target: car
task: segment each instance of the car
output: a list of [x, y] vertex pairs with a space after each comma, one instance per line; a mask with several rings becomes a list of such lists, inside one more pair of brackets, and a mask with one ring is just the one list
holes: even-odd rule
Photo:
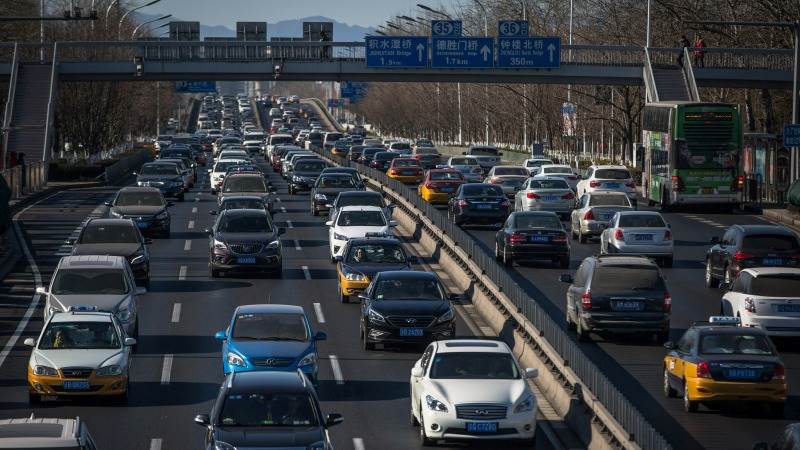
[[725, 292], [721, 300], [720, 309], [721, 315], [740, 317], [742, 326], [762, 329], [770, 336], [800, 336], [800, 269], [784, 267], [756, 267], [741, 269], [731, 286], [723, 283], [721, 287]]
[[329, 165], [326, 161], [318, 158], [304, 158], [306, 159], [296, 160], [292, 165], [291, 170], [287, 173], [288, 185], [288, 190], [290, 195], [296, 194], [301, 192], [312, 191], [318, 178], [321, 174]]
[[464, 176], [465, 181], [471, 183], [479, 183], [483, 181], [484, 177], [483, 175], [484, 171], [480, 165], [477, 158], [473, 156], [458, 156], [454, 157], [450, 157], [445, 164], [436, 166], [438, 168], [459, 170]]
[[72, 419], [64, 418], [53, 418], [37, 417], [33, 412], [30, 416], [22, 418], [0, 419], [0, 449], [11, 449], [24, 450], [50, 448], [62, 450], [96, 450], [98, 447], [91, 434], [86, 423], [79, 418]]
[[447, 339], [431, 342], [411, 369], [410, 383], [411, 417], [412, 425], [419, 427], [420, 443], [425, 446], [448, 440], [470, 440], [477, 441], [495, 440], [516, 441], [535, 448], [537, 400], [527, 381], [538, 377], [538, 370], [531, 368], [523, 369], [509, 346], [500, 340], [456, 339]]
[[436, 274], [430, 272], [407, 271], [384, 271], [377, 274], [366, 289], [359, 296], [361, 303], [360, 331], [363, 350], [373, 350], [376, 343], [387, 344], [414, 344], [427, 343], [433, 340], [448, 339], [455, 336], [456, 330], [454, 308], [451, 301], [459, 296], [455, 294], [449, 295]]
[[539, 176], [528, 179], [522, 184], [519, 191], [515, 193], [514, 204], [514, 211], [548, 211], [553, 212], [562, 217], [568, 217], [575, 206], [575, 197], [574, 193], [565, 180], [559, 177]]
[[552, 212], [530, 211], [532, 212], [515, 212], [511, 213], [501, 229], [495, 235], [495, 258], [508, 266], [512, 265], [514, 261], [544, 260], [550, 260], [562, 268], [568, 268], [570, 263], [570, 249], [567, 233], [556, 214]]
[[279, 145], [275, 145], [271, 152], [271, 155], [267, 158], [274, 172], [279, 173], [281, 172], [283, 157], [287, 152], [292, 151], [304, 151], [299, 147], [294, 145], [284, 144]]
[[800, 267], [800, 242], [796, 233], [783, 226], [777, 225], [733, 225], [726, 231], [721, 239], [715, 236], [711, 240], [712, 246], [706, 251], [705, 260], [705, 286], [712, 288], [718, 286], [720, 282], [725, 282], [730, 286], [737, 275], [744, 268], [764, 266]]
[[125, 258], [130, 266], [136, 281], [149, 289], [150, 284], [150, 254], [148, 249], [149, 239], [142, 236], [135, 222], [131, 219], [124, 219], [90, 218], [83, 226], [78, 236], [74, 241], [71, 255], [75, 256], [86, 255], [101, 255], [120, 256]]
[[341, 414], [333, 413], [323, 416], [319, 399], [313, 386], [302, 372], [276, 372], [258, 371], [254, 372], [231, 372], [223, 381], [209, 414], [198, 414], [193, 421], [205, 430], [205, 450], [259, 448], [282, 448], [333, 449], [328, 429], [343, 422]]
[[511, 211], [511, 205], [501, 187], [497, 185], [484, 183], [466, 183], [459, 186], [455, 194], [448, 200], [448, 215], [455, 225], [480, 224], [496, 225], [504, 222]]
[[435, 168], [440, 164], [441, 156], [438, 150], [432, 146], [420, 146], [417, 144], [414, 148], [412, 155], [412, 158], [417, 160], [424, 169], [427, 170]]
[[585, 194], [580, 198], [576, 207], [572, 212], [570, 222], [572, 238], [577, 240], [581, 243], [586, 243], [590, 236], [600, 236], [615, 213], [622, 211], [633, 211], [634, 209], [627, 194], [616, 191], [595, 191]]
[[503, 153], [493, 146], [480, 145], [471, 146], [467, 151], [466, 151], [461, 154], [475, 157], [483, 170], [487, 172], [496, 165], [500, 164]]
[[347, 157], [350, 161], [358, 161], [361, 156], [362, 152], [366, 147], [367, 146], [361, 145], [350, 145]]
[[419, 138], [415, 140], [413, 147], [415, 150], [421, 148], [435, 148], [435, 146], [432, 140], [427, 138]]
[[380, 152], [376, 152], [369, 164], [369, 168], [370, 167], [383, 172], [387, 171], [390, 165], [392, 160], [400, 156], [400, 154], [395, 152], [385, 151]]
[[348, 139], [341, 139], [337, 140], [331, 148], [331, 154], [334, 156], [345, 157], [349, 154], [349, 149], [352, 144]]
[[184, 201], [185, 185], [183, 174], [177, 163], [173, 162], [151, 162], [144, 164], [138, 172], [135, 172], [136, 177], [136, 185], [139, 187], [150, 187], [158, 189], [165, 197], [175, 197], [180, 201]]
[[328, 167], [320, 174], [347, 174], [351, 176], [356, 182], [356, 183], [362, 187], [365, 187], [365, 182], [356, 168], [352, 167], [332, 166], [334, 167]]
[[336, 256], [340, 256], [343, 249], [348, 240], [354, 238], [364, 237], [369, 233], [375, 235], [390, 235], [391, 228], [396, 226], [396, 222], [387, 218], [383, 208], [375, 206], [346, 206], [339, 208], [336, 215], [331, 217], [325, 224], [329, 229], [329, 237], [330, 257], [332, 262], [336, 262]]
[[26, 338], [23, 344], [33, 348], [29, 359], [27, 380], [30, 404], [39, 403], [43, 397], [70, 397], [93, 396], [111, 397], [121, 401], [127, 400], [129, 380], [129, 371], [132, 348], [136, 343], [136, 339], [128, 337], [114, 315], [102, 312], [73, 310], [50, 315], [46, 320], [38, 338]]
[[411, 270], [411, 258], [407, 255], [398, 239], [394, 237], [369, 237], [365, 238], [355, 238], [347, 241], [341, 255], [336, 257], [339, 298], [341, 303], [348, 303], [352, 297], [356, 296], [366, 288], [377, 273], [385, 271]]
[[322, 147], [327, 150], [333, 149], [334, 142], [344, 137], [343, 133], [337, 132], [326, 132], [324, 136], [323, 141]]
[[741, 327], [739, 319], [734, 317], [713, 316], [706, 322], [696, 323], [689, 327], [677, 343], [668, 342], [664, 345], [670, 352], [663, 358], [663, 393], [667, 398], [682, 396], [684, 411], [691, 413], [697, 412], [700, 405], [713, 408], [721, 403], [764, 402], [769, 408], [770, 414], [776, 418], [783, 418], [787, 392], [785, 367], [774, 345], [762, 328]]
[[268, 140], [268, 143], [266, 149], [266, 157], [272, 157], [272, 153], [274, 148], [278, 145], [294, 145], [295, 143], [294, 137], [290, 134], [271, 134]]
[[381, 209], [386, 217], [391, 218], [395, 205], [391, 203], [386, 203], [381, 193], [373, 191], [347, 191], [339, 194], [331, 204], [325, 206], [328, 207], [330, 220], [334, 220], [342, 208], [348, 206], [364, 206], [377, 207]]
[[290, 181], [290, 174], [292, 170], [294, 163], [303, 159], [310, 159], [319, 160], [321, 159], [319, 155], [311, 152], [306, 151], [296, 152], [291, 151], [286, 153], [282, 159], [281, 172], [281, 176], [286, 179]]
[[393, 152], [399, 155], [403, 156], [407, 156], [412, 154], [412, 149], [411, 145], [407, 142], [391, 142], [387, 148], [387, 151]]
[[228, 167], [226, 172], [226, 176], [233, 174], [242, 173], [251, 173], [258, 174], [264, 178], [264, 172], [256, 165], [252, 163], [245, 163]]
[[591, 332], [614, 334], [621, 333], [653, 334], [659, 344], [666, 342], [669, 336], [672, 299], [663, 276], [655, 262], [645, 257], [608, 255], [606, 256], [591, 256], [584, 259], [574, 276], [565, 273], [560, 276], [560, 281], [570, 284], [566, 294], [566, 320], [568, 328], [575, 330], [579, 341], [587, 341]]
[[341, 173], [327, 172], [323, 171], [316, 180], [311, 189], [311, 214], [316, 217], [320, 212], [329, 211], [328, 205], [342, 192], [353, 191], [362, 191], [366, 188], [350, 173]]
[[252, 304], [239, 306], [235, 309], [226, 329], [215, 333], [215, 339], [222, 341], [222, 367], [225, 375], [234, 372], [261, 371], [272, 371], [293, 372], [299, 370], [315, 384], [318, 379], [318, 365], [317, 342], [328, 338], [323, 332], [314, 333], [307, 315], [302, 306], [273, 304]]
[[255, 196], [262, 197], [267, 205], [267, 211], [271, 212], [273, 209], [273, 201], [263, 175], [259, 173], [230, 173], [224, 180], [217, 197], [218, 206], [221, 205], [226, 197]]
[[577, 186], [579, 181], [579, 177], [575, 173], [569, 165], [551, 164], [553, 165], [545, 165], [539, 166], [539, 170], [535, 174], [535, 176], [561, 177], [565, 180], [573, 191], [577, 192]]
[[614, 214], [607, 227], [601, 234], [600, 239], [601, 254], [625, 254], [647, 256], [661, 262], [662, 267], [672, 267], [673, 259], [673, 240], [670, 226], [658, 212], [652, 211], [622, 211]]
[[784, 428], [777, 442], [771, 446], [766, 442], [758, 442], [753, 445], [753, 450], [800, 450], [800, 422], [796, 423], [790, 423]]
[[[544, 165], [550, 165], [554, 164], [551, 159], [538, 157], [537, 157], [527, 159], [522, 163], [522, 167], [524, 167], [532, 172], [534, 168], [538, 168]], [[533, 175], [533, 173], [530, 174]]]
[[449, 200], [455, 193], [460, 185], [465, 183], [464, 176], [460, 171], [453, 169], [431, 169], [426, 172], [423, 180], [418, 186], [418, 195], [427, 202], [433, 204], [447, 204]]
[[586, 193], [599, 190], [608, 191], [617, 191], [625, 193], [633, 205], [635, 206], [637, 202], [636, 186], [629, 171], [625, 166], [617, 165], [592, 165], [586, 171], [584, 175], [577, 184], [576, 191], [579, 197]]
[[179, 167], [184, 183], [184, 190], [186, 191], [193, 187], [196, 179], [196, 172], [195, 168], [189, 165], [192, 160], [191, 165], [196, 165], [193, 161], [193, 159], [181, 158], [176, 158], [162, 157], [155, 161], [161, 163], [173, 162]]
[[233, 160], [229, 160], [219, 161], [214, 164], [212, 168], [208, 170], [209, 174], [209, 183], [211, 188], [210, 191], [212, 195], [217, 193], [221, 186], [230, 168], [239, 165], [251, 164], [249, 161], [242, 159], [235, 159]]
[[510, 197], [514, 197], [515, 193], [519, 190], [521, 186], [530, 176], [528, 170], [520, 166], [498, 165], [491, 168], [487, 174], [484, 183], [496, 184], [501, 187], [506, 196]]
[[269, 206], [263, 196], [248, 196], [243, 195], [239, 196], [227, 196], [220, 202], [217, 210], [210, 210], [209, 215], [217, 215], [226, 210], [245, 209], [255, 209], [269, 211]]
[[107, 217], [117, 219], [132, 219], [143, 233], [169, 237], [170, 233], [171, 218], [168, 209], [173, 204], [166, 201], [159, 188], [147, 187], [133, 187], [129, 186], [119, 190], [112, 201], [104, 203], [109, 209]]
[[230, 160], [243, 160], [251, 162], [250, 155], [244, 148], [226, 148], [218, 155], [216, 159], [217, 161]]
[[417, 159], [409, 158], [399, 157], [392, 160], [389, 164], [387, 175], [390, 179], [393, 179], [403, 183], [419, 184], [422, 180], [424, 176], [424, 172], [422, 167]]
[[212, 228], [205, 230], [209, 237], [209, 270], [212, 278], [218, 277], [223, 273], [236, 270], [243, 271], [267, 271], [277, 278], [282, 276], [282, 247], [279, 237], [284, 230], [274, 225], [268, 212], [263, 210], [251, 209], [222, 210]]
[[358, 162], [365, 165], [370, 165], [374, 158], [377, 153], [386, 151], [381, 147], [365, 147], [362, 151]]

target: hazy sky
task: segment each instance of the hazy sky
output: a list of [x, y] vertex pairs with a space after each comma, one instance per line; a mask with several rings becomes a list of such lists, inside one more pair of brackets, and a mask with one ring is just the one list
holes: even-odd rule
[[[162, 0], [158, 4], [142, 9], [142, 13], [154, 14], [159, 13], [170, 14], [184, 20], [195, 20], [207, 25], [225, 25], [233, 29], [235, 21], [262, 21], [273, 22], [319, 15], [352, 25], [375, 26], [399, 12], [406, 12], [420, 0]], [[440, 2], [428, 0], [427, 4], [434, 6]]]

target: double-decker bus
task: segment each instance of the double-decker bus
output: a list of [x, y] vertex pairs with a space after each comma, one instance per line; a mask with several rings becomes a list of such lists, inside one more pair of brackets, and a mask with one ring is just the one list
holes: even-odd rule
[[730, 104], [695, 102], [658, 102], [647, 104], [643, 112], [643, 141], [644, 148], [643, 195], [651, 206], [658, 205], [665, 210], [674, 205], [691, 205], [696, 204], [737, 206], [741, 201], [741, 192], [744, 180], [739, 163], [742, 146], [742, 130], [739, 106]]

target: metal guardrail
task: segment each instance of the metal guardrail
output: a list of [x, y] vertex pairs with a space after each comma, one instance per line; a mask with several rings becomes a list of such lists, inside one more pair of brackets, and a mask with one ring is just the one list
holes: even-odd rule
[[46, 115], [43, 147], [42, 152], [42, 160], [46, 162], [51, 159], [52, 144], [55, 132], [55, 105], [58, 85], [58, 50], [59, 42], [53, 43], [52, 58], [52, 65], [50, 77], [50, 82]]
[[47, 184], [47, 164], [43, 161], [38, 161], [33, 163], [9, 168], [0, 172], [5, 179], [11, 191], [11, 199], [17, 199], [29, 194], [43, 189]]
[[684, 76], [687, 82], [691, 101], [697, 102], [701, 101], [695, 77], [688, 47], [683, 49], [683, 70]]
[[[722, 48], [704, 47], [702, 51], [704, 55], [704, 69], [759, 69], [789, 71], [793, 71], [793, 49], [757, 48]], [[662, 66], [677, 67], [677, 56], [682, 52], [684, 48], [656, 48], [650, 47], [649, 51], [652, 63], [655, 67]], [[694, 56], [695, 49], [689, 46], [688, 51], [689, 55]]]
[[647, 102], [659, 102], [659, 97], [658, 92], [653, 73], [653, 67], [650, 55], [650, 49], [646, 48], [644, 50], [643, 78], [645, 83]]

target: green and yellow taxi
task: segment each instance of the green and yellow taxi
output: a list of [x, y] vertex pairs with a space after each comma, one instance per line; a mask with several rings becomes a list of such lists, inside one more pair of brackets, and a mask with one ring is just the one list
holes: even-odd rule
[[366, 288], [377, 273], [384, 271], [411, 270], [411, 258], [407, 255], [398, 239], [394, 237], [372, 237], [358, 238], [349, 240], [342, 251], [341, 256], [336, 256], [338, 287], [340, 302], [348, 303], [351, 297], [359, 294]]

